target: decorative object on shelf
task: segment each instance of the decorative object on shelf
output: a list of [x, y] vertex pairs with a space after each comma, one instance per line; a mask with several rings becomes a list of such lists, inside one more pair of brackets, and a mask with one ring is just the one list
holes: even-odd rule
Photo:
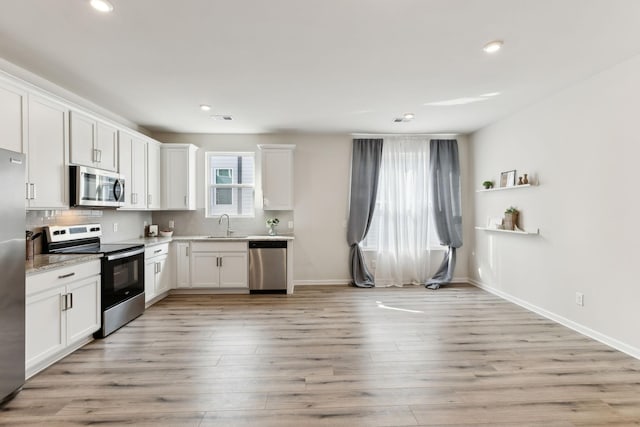
[[476, 226], [475, 229], [480, 230], [491, 232], [505, 233], [509, 234], [522, 235], [537, 235], [541, 234], [539, 229], [535, 229], [535, 231], [528, 231], [519, 229], [518, 231], [514, 230], [497, 229], [485, 227], [482, 227]]
[[516, 170], [513, 170], [509, 171], [501, 172], [500, 187], [511, 187], [516, 185]]
[[522, 185], [524, 184], [523, 179], [524, 178], [520, 177], [519, 176], [517, 185]]
[[517, 224], [519, 212], [515, 207], [512, 206], [505, 210], [504, 217], [503, 225], [505, 230], [514, 230], [515, 227], [517, 227]]
[[529, 184], [528, 175], [529, 174], [524, 174], [523, 184]]
[[503, 218], [501, 217], [491, 217], [489, 218], [488, 219], [487, 228], [492, 229], [503, 229]]
[[488, 181], [484, 181], [482, 184], [485, 189], [489, 189], [493, 188], [493, 181], [492, 181], [486, 180]]
[[268, 218], [266, 221], [267, 226], [269, 230], [268, 233], [271, 237], [277, 235], [276, 228], [275, 230], [276, 226], [280, 223], [278, 218]]

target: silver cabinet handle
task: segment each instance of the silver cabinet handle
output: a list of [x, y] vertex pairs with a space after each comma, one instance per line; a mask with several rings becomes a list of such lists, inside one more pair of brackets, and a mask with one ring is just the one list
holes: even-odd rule
[[216, 257], [216, 266], [219, 267], [219, 257]]
[[101, 163], [102, 155], [102, 150], [98, 149], [97, 151], [98, 155], [98, 159], [97, 162], [100, 163]]
[[220, 257], [220, 267], [224, 266], [223, 265], [223, 259], [224, 258]]
[[65, 311], [68, 309], [67, 298], [67, 294], [63, 294], [62, 296], [61, 294], [61, 311]]
[[159, 261], [157, 264], [158, 266], [158, 271], [156, 272], [161, 273], [162, 271], [162, 265]]
[[162, 249], [158, 249], [154, 251], [154, 253], [158, 253], [162, 252]]
[[68, 309], [72, 309], [73, 307], [73, 295], [74, 294], [70, 293], [66, 295], [69, 297], [70, 304], [69, 302]]
[[186, 256], [189, 257], [190, 255], [190, 248], [188, 245], [186, 248]]
[[75, 272], [72, 272], [70, 273], [58, 276], [58, 279], [62, 279], [74, 276], [75, 274]]
[[36, 185], [33, 183], [31, 183], [29, 184], [30, 188], [30, 199], [36, 199]]
[[136, 203], [137, 205], [137, 193], [131, 193], [131, 203], [135, 205]]
[[147, 204], [150, 205], [152, 204], [152, 195], [150, 194], [148, 194], [147, 200]]
[[25, 182], [26, 188], [25, 187], [26, 192], [26, 200], [30, 200], [31, 199], [30, 194], [30, 185], [28, 182], [26, 184]]

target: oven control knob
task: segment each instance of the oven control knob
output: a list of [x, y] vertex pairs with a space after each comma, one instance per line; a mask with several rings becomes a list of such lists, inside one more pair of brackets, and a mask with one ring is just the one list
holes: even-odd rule
[[54, 230], [53, 235], [59, 235], [60, 233], [60, 231], [55, 231]]

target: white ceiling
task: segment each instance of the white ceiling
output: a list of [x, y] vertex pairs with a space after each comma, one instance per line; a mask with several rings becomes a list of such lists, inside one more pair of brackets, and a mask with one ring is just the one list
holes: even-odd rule
[[[640, 0], [161, 0], [111, 0], [116, 10], [107, 16], [90, 9], [87, 0], [0, 0], [0, 56], [153, 131], [214, 133], [313, 132], [402, 133], [470, 132], [493, 122], [567, 86], [640, 53]], [[426, 103], [498, 91], [501, 95], [479, 103], [450, 107], [426, 107]], [[503, 38], [505, 47], [498, 54], [488, 55], [481, 50], [485, 42]], [[396, 124], [391, 121], [407, 111], [417, 114], [413, 122]], [[235, 118], [231, 122], [211, 120], [209, 114], [230, 114]], [[212, 104], [211, 113], [198, 110], [201, 103]]]

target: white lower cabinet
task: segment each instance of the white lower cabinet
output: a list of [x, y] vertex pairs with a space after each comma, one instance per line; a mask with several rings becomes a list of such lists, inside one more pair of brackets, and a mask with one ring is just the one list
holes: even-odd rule
[[92, 334], [100, 328], [101, 324], [100, 289], [101, 291], [100, 260], [95, 260], [87, 262], [31, 275], [26, 277], [26, 373], [28, 378], [63, 357], [85, 341], [89, 340]]
[[171, 275], [168, 268], [169, 264], [167, 262], [168, 258], [169, 244], [165, 243], [158, 245], [152, 246], [145, 249], [145, 302], [148, 302], [170, 290], [171, 286]]
[[[192, 242], [190, 246], [189, 267], [190, 287], [195, 288], [248, 288], [247, 272], [248, 268], [247, 242]], [[184, 257], [180, 258], [177, 264], [183, 263], [184, 269]]]
[[190, 263], [189, 259], [190, 251], [190, 246], [189, 242], [175, 242], [174, 245], [176, 274], [176, 288], [186, 288], [190, 287]]

